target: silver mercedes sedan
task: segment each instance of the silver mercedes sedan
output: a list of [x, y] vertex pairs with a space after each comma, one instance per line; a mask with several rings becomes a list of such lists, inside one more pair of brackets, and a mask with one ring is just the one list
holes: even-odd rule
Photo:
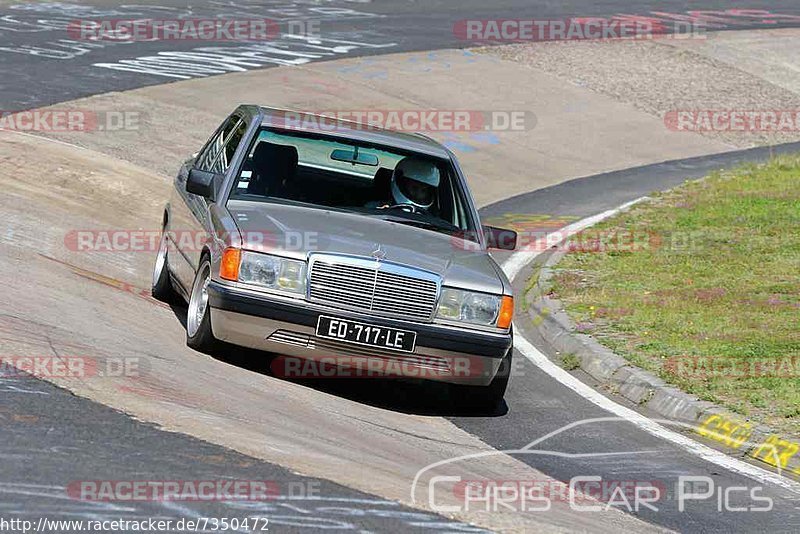
[[199, 152], [183, 164], [163, 216], [163, 231], [153, 276], [152, 296], [169, 302], [179, 295], [188, 302], [187, 344], [203, 352], [213, 352], [222, 342], [278, 354], [271, 367], [277, 374], [291, 378], [397, 377], [439, 381], [451, 389], [451, 398], [462, 407], [495, 408], [503, 399], [511, 371], [513, 297], [510, 283], [487, 249], [515, 249], [517, 236], [513, 231], [482, 226], [462, 171], [452, 151], [423, 135], [399, 133], [313, 115], [243, 104], [222, 123]]

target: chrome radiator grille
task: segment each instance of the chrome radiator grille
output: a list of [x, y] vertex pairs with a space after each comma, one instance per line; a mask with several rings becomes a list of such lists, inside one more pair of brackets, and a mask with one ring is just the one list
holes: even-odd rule
[[424, 271], [417, 271], [393, 264], [355, 258], [321, 255], [313, 258], [310, 265], [309, 296], [310, 300], [321, 303], [385, 316], [418, 321], [427, 321], [432, 319], [438, 296], [440, 283], [438, 277]]

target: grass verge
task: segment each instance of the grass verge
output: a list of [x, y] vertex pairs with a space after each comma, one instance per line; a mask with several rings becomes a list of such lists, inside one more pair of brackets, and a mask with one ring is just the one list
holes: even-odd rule
[[787, 433], [800, 435], [800, 156], [778, 158], [765, 165], [752, 165], [716, 174], [655, 196], [652, 200], [595, 227], [572, 243], [574, 249], [557, 265], [553, 290], [582, 332], [587, 333], [634, 364], [654, 372], [673, 385]]

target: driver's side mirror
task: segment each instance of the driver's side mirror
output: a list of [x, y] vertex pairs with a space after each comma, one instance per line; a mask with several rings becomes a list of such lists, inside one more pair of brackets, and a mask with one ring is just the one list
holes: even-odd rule
[[196, 169], [191, 169], [186, 184], [186, 188], [187, 192], [201, 196], [211, 201], [215, 201], [214, 181], [215, 173]]
[[507, 250], [512, 251], [516, 249], [517, 241], [517, 232], [507, 229], [503, 229], [490, 226], [483, 226], [483, 230], [487, 241], [487, 247], [492, 249]]

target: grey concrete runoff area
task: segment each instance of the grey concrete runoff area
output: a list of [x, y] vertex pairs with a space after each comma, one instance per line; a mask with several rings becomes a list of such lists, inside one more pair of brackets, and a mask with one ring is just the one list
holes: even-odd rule
[[[186, 306], [161, 304], [149, 297], [154, 251], [87, 252], [74, 248], [70, 237], [78, 230], [158, 231], [171, 180], [179, 166], [238, 104], [247, 102], [307, 111], [338, 110], [518, 112], [529, 118], [521, 130], [424, 132], [457, 153], [484, 220], [524, 217], [570, 224], [720, 169], [800, 151], [800, 130], [776, 132], [680, 131], [667, 118], [681, 110], [800, 110], [800, 5], [794, 0], [569, 0], [561, 2], [501, 1], [202, 0], [193, 5], [166, 0], [135, 4], [104, 0], [77, 3], [0, 0], [0, 109], [4, 115], [25, 110], [77, 110], [98, 118], [120, 113], [137, 119], [126, 128], [79, 131], [0, 129], [0, 278], [4, 289], [0, 313], [0, 358], [84, 358], [104, 369], [135, 361], [138, 373], [97, 373], [79, 380], [0, 369], [0, 532], [101, 532], [145, 532], [149, 521], [172, 521], [163, 531], [219, 532], [222, 517], [230, 532], [282, 531], [435, 532], [799, 532], [800, 484], [794, 477], [725, 450], [579, 370], [566, 378], [546, 363], [558, 360], [558, 349], [517, 310], [514, 374], [503, 406], [494, 413], [466, 413], [436, 385], [409, 381], [287, 380], [274, 375], [270, 355], [228, 347], [210, 356], [185, 347]], [[457, 30], [460, 21], [515, 19], [562, 20], [571, 17], [649, 17], [671, 24], [701, 19], [718, 21], [702, 39], [489, 43], [464, 40]], [[297, 20], [319, 24], [319, 40], [282, 33], [271, 43], [165, 41], [119, 42], [79, 40], [67, 30], [70, 22], [84, 19], [252, 17], [256, 15], [287, 25]], [[547, 508], [464, 506], [464, 482], [534, 483], [549, 496]], [[661, 490], [649, 507], [569, 500], [563, 490], [576, 477], [599, 477], [601, 489], [646, 483]], [[174, 500], [153, 498], [152, 486], [167, 483], [241, 483], [267, 491], [255, 499]], [[103, 498], [103, 483], [152, 483], [142, 499]], [[706, 498], [681, 501], [688, 478], [710, 492]], [[515, 291], [522, 295], [542, 256], [514, 278]], [[503, 252], [498, 263], [517, 260]]]

